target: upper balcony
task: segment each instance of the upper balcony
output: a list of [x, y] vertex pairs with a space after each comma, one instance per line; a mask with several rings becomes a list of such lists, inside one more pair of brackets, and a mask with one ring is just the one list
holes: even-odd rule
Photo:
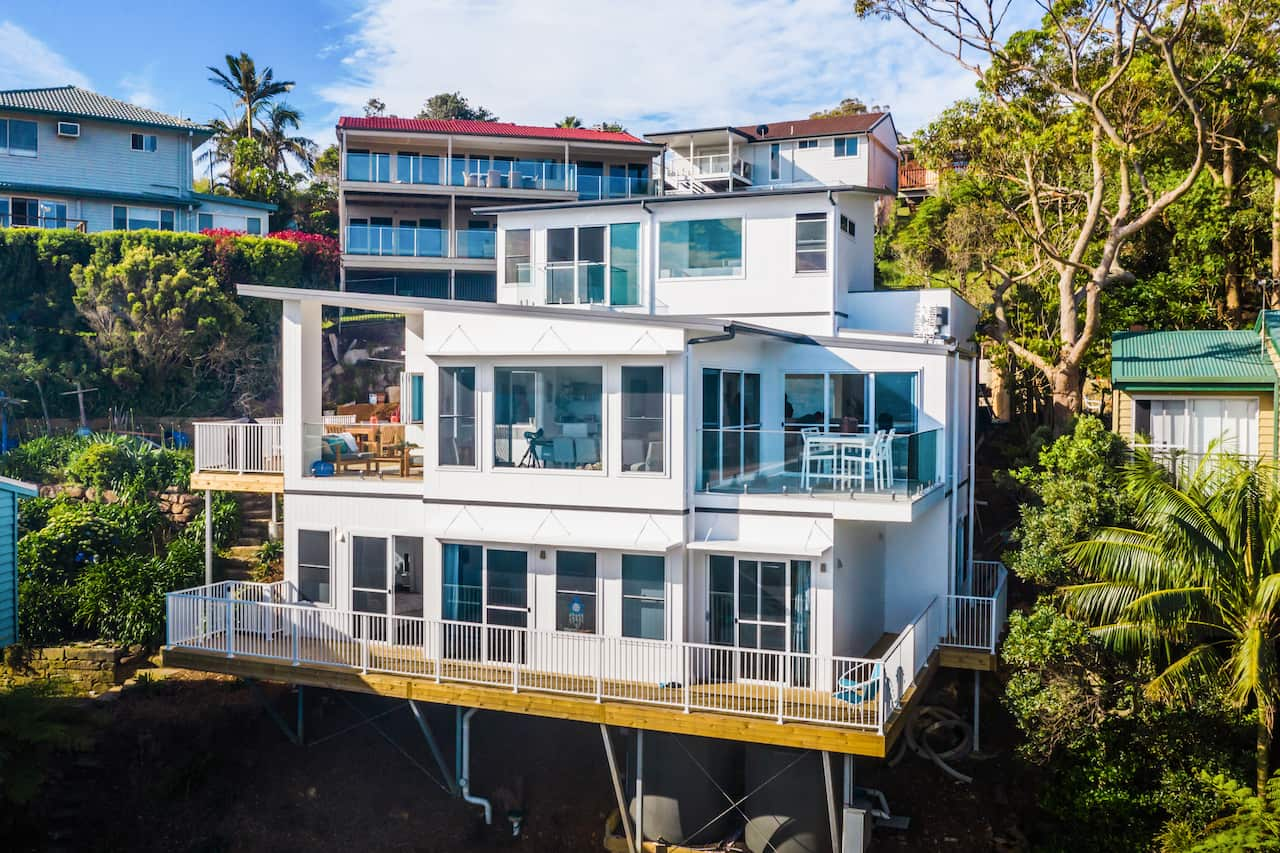
[[489, 229], [460, 229], [452, 232], [444, 228], [405, 226], [347, 225], [344, 231], [344, 254], [381, 257], [449, 258], [492, 261], [495, 257], [496, 232]]
[[584, 200], [619, 199], [654, 196], [657, 192], [655, 182], [648, 177], [648, 164], [585, 164], [548, 159], [524, 159], [481, 156], [451, 157], [446, 155], [418, 153], [348, 152], [345, 159], [344, 182], [379, 185], [389, 190], [444, 187], [473, 192], [478, 195], [547, 194]]
[[712, 192], [732, 185], [736, 187], [750, 187], [752, 183], [752, 164], [740, 156], [741, 148], [733, 151], [727, 149], [720, 151], [700, 151], [690, 157], [673, 151], [665, 165], [666, 181], [672, 192]]

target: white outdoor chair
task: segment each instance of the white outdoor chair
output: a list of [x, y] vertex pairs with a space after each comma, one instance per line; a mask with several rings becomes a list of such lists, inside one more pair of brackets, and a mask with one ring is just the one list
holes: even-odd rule
[[866, 479], [870, 473], [873, 479], [873, 486], [878, 485], [877, 464], [884, 435], [878, 432], [869, 443], [861, 442], [843, 447], [842, 462], [848, 479], [856, 479], [860, 490], [865, 490]]
[[877, 488], [883, 487], [888, 490], [892, 490], [894, 484], [893, 461], [893, 442], [896, 432], [896, 428], [892, 428], [883, 434], [884, 440], [879, 449], [876, 461]]
[[[808, 489], [812, 480], [828, 479], [834, 486], [839, 475], [836, 445], [834, 443], [822, 441], [822, 430], [818, 427], [803, 427], [800, 431], [803, 444], [802, 456], [801, 489]], [[819, 470], [813, 471], [815, 463], [819, 466]]]

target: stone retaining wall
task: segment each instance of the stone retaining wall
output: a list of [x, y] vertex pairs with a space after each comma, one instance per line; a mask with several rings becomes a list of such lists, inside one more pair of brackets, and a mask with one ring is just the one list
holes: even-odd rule
[[[169, 520], [175, 524], [185, 524], [191, 521], [194, 516], [202, 507], [203, 497], [184, 491], [179, 486], [171, 486], [160, 492], [149, 493], [149, 497], [155, 500], [158, 509]], [[114, 504], [120, 497], [111, 489], [98, 490], [93, 487], [86, 487], [76, 484], [56, 484], [40, 486], [39, 493], [41, 497], [55, 497], [62, 495], [76, 500], [101, 501]]]
[[22, 649], [16, 646], [6, 649], [0, 665], [0, 689], [35, 682], [62, 682], [65, 687], [80, 695], [101, 694], [125, 679], [125, 662], [131, 650], [120, 646], [85, 643], [34, 649]]

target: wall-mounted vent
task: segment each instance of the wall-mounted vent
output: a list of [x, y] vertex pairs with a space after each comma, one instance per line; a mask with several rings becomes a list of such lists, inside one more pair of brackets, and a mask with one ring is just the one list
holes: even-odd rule
[[57, 124], [57, 136], [68, 138], [80, 138], [80, 124], [77, 122], [67, 122], [59, 121]]

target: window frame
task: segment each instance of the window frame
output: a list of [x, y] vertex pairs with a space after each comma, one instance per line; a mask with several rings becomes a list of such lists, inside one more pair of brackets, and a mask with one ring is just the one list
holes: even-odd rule
[[811, 139], [803, 139], [797, 141], [797, 150], [807, 150], [819, 148], [819, 140], [815, 138]]
[[[39, 122], [25, 119], [10, 118], [1, 120], [5, 125], [5, 144], [2, 150], [10, 156], [34, 158], [39, 156]], [[13, 141], [13, 124], [31, 125], [35, 131], [35, 146], [31, 149], [15, 149]]]
[[[478, 470], [480, 462], [481, 442], [481, 430], [479, 414], [480, 396], [477, 381], [479, 371], [476, 365], [438, 365], [436, 379], [437, 412], [436, 417], [437, 449], [437, 467], [455, 470]], [[468, 417], [471, 421], [471, 450], [472, 460], [471, 464], [461, 463], [447, 463], [442, 461], [440, 443], [446, 435], [443, 424], [446, 418], [450, 420], [455, 436], [458, 424]], [[471, 370], [471, 416], [459, 414], [458, 402], [460, 386], [456, 372]], [[444, 392], [446, 371], [450, 373], [449, 380], [453, 387], [453, 406], [451, 412], [444, 412], [445, 397]]]
[[[332, 608], [336, 606], [334, 591], [334, 550], [335, 538], [333, 529], [298, 528], [296, 539], [298, 550], [297, 565], [297, 585], [298, 595], [301, 603]], [[324, 567], [317, 564], [302, 562], [302, 553], [301, 540], [304, 533], [323, 534], [326, 538], [328, 564]], [[302, 578], [303, 568], [310, 569], [323, 569], [327, 574], [327, 581], [328, 601], [321, 601], [304, 597]]]
[[[794, 219], [794, 247], [793, 258], [795, 275], [827, 275], [830, 271], [830, 257], [829, 220], [827, 212], [814, 212], [796, 213]], [[803, 249], [800, 235], [801, 222], [809, 223], [821, 221], [822, 227], [821, 250], [806, 245]], [[820, 268], [801, 269], [801, 255], [814, 256], [821, 255], [822, 262]], [[806, 244], [817, 243], [813, 240], [806, 240]]]
[[[746, 216], [735, 217], [712, 217], [697, 219], [677, 219], [661, 220], [657, 221], [658, 263], [656, 279], [659, 282], [690, 282], [728, 280], [742, 280], [747, 278], [747, 269], [745, 245], [746, 241]], [[663, 238], [662, 233], [663, 225], [688, 224], [707, 221], [730, 222], [735, 221], [739, 223], [739, 237], [738, 272], [715, 275], [666, 275], [663, 270], [662, 255]]]
[[[503, 254], [503, 285], [517, 287], [534, 284], [533, 243], [533, 228], [503, 228], [502, 250]], [[524, 234], [524, 254], [512, 254], [511, 249], [511, 242], [513, 235]], [[516, 275], [512, 278], [513, 262], [514, 258], [525, 258], [525, 278], [520, 278], [518, 265], [514, 269]]]
[[[135, 231], [144, 230], [155, 230], [176, 232], [176, 210], [168, 208], [135, 207], [127, 205], [112, 205], [113, 230]], [[132, 218], [131, 211], [155, 213], [156, 228], [132, 228], [129, 224]], [[117, 220], [116, 215], [117, 210], [125, 210], [125, 227], [121, 229], [116, 227]], [[164, 228], [164, 213], [169, 213], [173, 228]]]
[[[1238, 454], [1245, 458], [1262, 456], [1265, 452], [1261, 442], [1261, 422], [1264, 409], [1261, 402], [1261, 391], [1249, 393], [1228, 395], [1217, 393], [1168, 393], [1140, 392], [1130, 395], [1130, 422], [1129, 437], [1132, 442], [1141, 434], [1137, 431], [1138, 421], [1138, 407], [1140, 402], [1180, 402], [1184, 403], [1183, 420], [1183, 446], [1169, 444], [1164, 447], [1192, 454], [1202, 454], [1207, 451], [1191, 450], [1193, 422], [1192, 408], [1195, 401], [1244, 401], [1254, 403], [1255, 407], [1249, 444], [1255, 449], [1250, 453], [1237, 448], [1220, 451]], [[1155, 447], [1152, 434], [1145, 434], [1150, 447]], [[1148, 411], [1148, 420], [1152, 415]]]
[[156, 153], [158, 150], [158, 134], [135, 133], [131, 133], [131, 143], [130, 147], [132, 151], [140, 153]]
[[[625, 638], [660, 641], [665, 643], [670, 632], [667, 606], [668, 594], [666, 554], [638, 554], [625, 552], [620, 555], [620, 593], [621, 601], [620, 614], [621, 618], [620, 635]], [[627, 593], [627, 558], [646, 560], [657, 560], [661, 567], [659, 586], [661, 590], [660, 596], [632, 594]], [[635, 606], [656, 602], [661, 605], [661, 621], [662, 631], [661, 636], [647, 637], [642, 634], [634, 635], [627, 632], [627, 611], [629, 602], [636, 602]]]
[[[839, 159], [854, 158], [860, 156], [861, 148], [860, 140], [858, 135], [836, 136], [833, 142], [833, 156]], [[851, 140], [853, 144], [853, 152], [849, 154], [848, 147]]]
[[[619, 391], [620, 419], [618, 441], [620, 465], [619, 473], [629, 477], [647, 477], [656, 478], [668, 476], [669, 468], [670, 429], [668, 372], [665, 364], [655, 362], [622, 364], [619, 369]], [[660, 397], [662, 454], [659, 462], [662, 467], [658, 470], [639, 470], [633, 471], [628, 467], [623, 443], [626, 439], [626, 425], [628, 420], [643, 420], [643, 417], [635, 418], [629, 417], [627, 408], [628, 396], [626, 381], [626, 372], [630, 369], [658, 369], [661, 373]]]
[[[608, 476], [612, 421], [609, 411], [609, 366], [605, 361], [585, 359], [569, 359], [552, 363], [539, 364], [534, 360], [505, 358], [489, 366], [487, 377], [490, 381], [491, 409], [492, 422], [487, 429], [487, 448], [480, 452], [493, 453], [489, 460], [489, 470], [495, 473], [523, 474], [529, 471], [538, 471], [546, 475], [575, 476]], [[526, 448], [517, 445], [515, 436], [509, 436], [511, 460], [501, 465], [498, 460], [498, 427], [524, 424], [503, 423], [499, 420], [498, 389], [498, 371], [507, 371], [513, 374], [531, 373], [537, 375], [544, 371], [564, 368], [582, 368], [599, 370], [600, 380], [600, 405], [598, 469], [571, 467], [523, 467], [517, 462]], [[536, 413], [538, 390], [535, 386], [535, 399], [530, 403]]]
[[[600, 568], [600, 557], [598, 551], [581, 551], [574, 549], [555, 549], [554, 582], [554, 629], [557, 633], [580, 634], [601, 636], [600, 593], [601, 589]], [[560, 554], [590, 555], [592, 559], [592, 567], [591, 590], [581, 589], [562, 589]], [[561, 627], [559, 602], [561, 595], [589, 596], [593, 605], [592, 616], [592, 624], [590, 630], [583, 630]]]
[[[642, 222], [627, 220], [623, 221], [582, 225], [571, 225], [548, 227], [540, 230], [543, 253], [542, 299], [544, 305], [602, 305], [610, 307], [642, 307], [645, 301], [643, 290], [643, 273]], [[621, 226], [634, 227], [636, 231], [635, 277], [638, 301], [634, 303], [614, 302], [612, 277], [613, 263], [613, 243], [614, 229]], [[584, 289], [582, 270], [584, 264], [593, 264], [597, 262], [582, 260], [582, 233], [583, 229], [599, 229], [603, 230], [602, 260], [598, 262], [603, 271], [603, 300], [596, 302], [581, 299]], [[564, 269], [571, 266], [573, 271], [573, 301], [552, 302], [550, 277], [552, 269]], [[553, 231], [572, 231], [573, 261], [550, 261], [550, 236]], [[504, 276], [507, 263], [504, 256]], [[530, 253], [533, 248], [531, 238]], [[527, 229], [511, 229], [517, 231]]]

